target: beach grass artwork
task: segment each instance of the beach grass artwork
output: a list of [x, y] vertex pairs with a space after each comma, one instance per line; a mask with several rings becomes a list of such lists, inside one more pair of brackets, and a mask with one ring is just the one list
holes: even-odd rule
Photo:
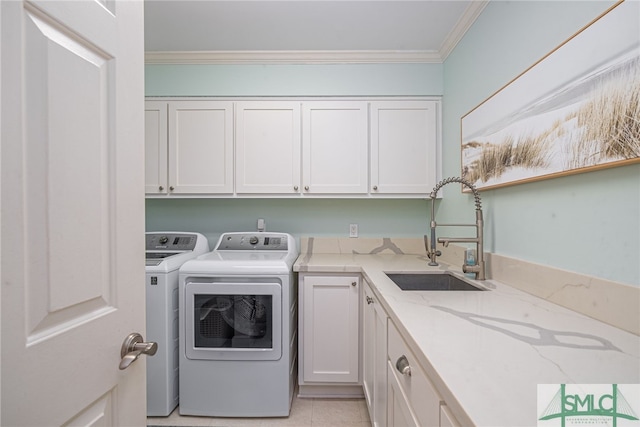
[[462, 118], [462, 175], [479, 189], [493, 188], [627, 164], [640, 162], [640, 2], [627, 0], [619, 3], [546, 56]]

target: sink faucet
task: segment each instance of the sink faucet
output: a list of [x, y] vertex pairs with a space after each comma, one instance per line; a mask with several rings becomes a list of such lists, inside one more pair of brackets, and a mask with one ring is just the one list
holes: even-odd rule
[[[467, 242], [476, 244], [477, 262], [475, 265], [468, 265], [464, 262], [462, 268], [464, 273], [475, 273], [477, 280], [485, 280], [485, 265], [483, 249], [483, 216], [481, 206], [481, 199], [479, 193], [473, 184], [463, 178], [457, 177], [450, 177], [439, 182], [430, 194], [431, 202], [431, 215], [430, 228], [431, 236], [430, 249], [427, 254], [430, 260], [429, 265], [434, 266], [439, 265], [436, 261], [437, 256], [441, 255], [440, 251], [436, 250], [436, 242], [441, 243], [446, 247], [452, 242]], [[476, 219], [475, 224], [437, 224], [435, 220], [435, 200], [438, 192], [443, 186], [452, 182], [456, 182], [462, 184], [470, 189], [473, 193], [475, 199], [476, 215]], [[471, 226], [476, 228], [476, 237], [462, 237], [458, 238], [450, 237], [441, 237], [436, 239], [436, 227], [439, 226]]]

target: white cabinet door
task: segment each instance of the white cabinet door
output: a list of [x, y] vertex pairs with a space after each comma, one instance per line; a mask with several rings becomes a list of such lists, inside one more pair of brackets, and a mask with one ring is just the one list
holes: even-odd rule
[[362, 358], [363, 362], [363, 387], [369, 410], [371, 420], [373, 427], [383, 427], [387, 425], [387, 314], [365, 280], [363, 291], [363, 322], [362, 326], [363, 346]]
[[373, 426], [374, 424], [375, 396], [374, 392], [375, 382], [375, 349], [376, 343], [375, 324], [375, 311], [372, 305], [375, 300], [368, 284], [365, 279], [363, 289], [363, 299], [362, 308], [363, 312], [362, 331], [362, 354], [363, 390]]
[[144, 286], [144, 170], [143, 122], [144, 64], [143, 3], [138, 1], [1, 1], [1, 137], [1, 278], [1, 426], [146, 426], [145, 382], [146, 356], [140, 358], [125, 370], [119, 370], [122, 343], [131, 332], [145, 333]]
[[359, 379], [359, 276], [338, 276], [306, 275], [302, 278], [300, 295], [302, 300], [301, 327], [301, 381], [306, 383], [311, 382], [338, 383], [357, 383]]
[[371, 194], [429, 194], [437, 183], [437, 150], [439, 130], [437, 126], [439, 113], [439, 101], [380, 101], [371, 103]]
[[300, 103], [293, 101], [257, 101], [253, 102], [238, 102], [236, 106], [236, 193], [241, 194], [296, 194], [300, 192], [300, 167], [301, 163], [300, 152], [301, 139], [300, 130]]
[[374, 427], [385, 427], [387, 424], [387, 337], [387, 314], [377, 299], [374, 298], [373, 306], [375, 327], [374, 369], [374, 386], [373, 390], [374, 398], [374, 410], [372, 418]]
[[316, 101], [303, 104], [303, 111], [302, 129], [303, 133], [302, 146], [303, 194], [366, 194], [368, 187], [368, 128], [367, 103], [360, 101]]
[[232, 102], [216, 101], [174, 101], [169, 103], [169, 192], [175, 194], [233, 194], [233, 106]]
[[166, 194], [168, 190], [167, 180], [168, 178], [167, 161], [168, 147], [167, 110], [168, 104], [164, 101], [145, 101], [145, 194]]

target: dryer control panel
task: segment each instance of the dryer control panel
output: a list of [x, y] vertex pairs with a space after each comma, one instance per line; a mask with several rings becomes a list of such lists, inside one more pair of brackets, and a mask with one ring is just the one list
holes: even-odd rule
[[215, 250], [267, 250], [288, 251], [288, 235], [281, 233], [269, 233], [261, 232], [259, 233], [226, 233], [221, 236]]

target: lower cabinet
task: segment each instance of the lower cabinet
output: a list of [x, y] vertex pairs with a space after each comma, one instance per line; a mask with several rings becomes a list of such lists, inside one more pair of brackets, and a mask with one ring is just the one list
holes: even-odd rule
[[360, 348], [360, 275], [331, 275], [301, 274], [299, 278], [299, 301], [301, 308], [299, 319], [299, 382], [301, 395], [353, 395], [353, 391], [339, 386], [350, 385], [362, 396], [359, 368]]
[[373, 427], [382, 427], [387, 426], [387, 314], [370, 287], [369, 283], [363, 280], [363, 317], [362, 325], [363, 349], [362, 356], [363, 378], [363, 389]]
[[364, 394], [373, 427], [456, 427], [460, 426], [375, 294], [371, 285], [358, 274], [351, 275], [308, 273], [299, 273], [299, 373], [299, 395], [303, 397], [360, 397]]

